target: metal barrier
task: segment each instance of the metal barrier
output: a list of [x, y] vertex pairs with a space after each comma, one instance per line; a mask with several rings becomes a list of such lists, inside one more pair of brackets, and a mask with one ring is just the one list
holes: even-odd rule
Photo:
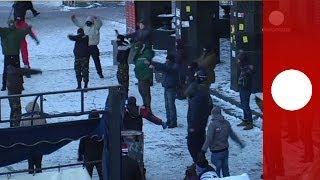
[[[43, 106], [44, 96], [49, 95], [60, 94], [73, 93], [77, 92], [81, 93], [81, 110], [78, 112], [67, 112], [51, 114], [44, 116], [46, 118], [51, 118], [73, 116], [79, 116], [91, 113], [89, 111], [85, 111], [84, 104], [84, 94], [91, 91], [100, 90], [109, 90], [105, 106], [109, 108], [103, 107], [103, 110], [97, 112], [103, 113], [107, 113], [109, 118], [107, 123], [108, 127], [106, 127], [108, 130], [108, 138], [104, 138], [104, 142], [103, 165], [103, 175], [104, 179], [109, 180], [121, 180], [121, 129], [122, 115], [125, 101], [125, 97], [123, 92], [121, 86], [106, 86], [104, 87], [100, 87], [83, 89], [79, 89], [59, 91], [38, 93], [4, 96], [0, 96], [0, 123], [6, 123], [11, 121], [9, 120], [1, 120], [1, 104], [2, 100], [11, 98], [32, 97], [36, 97], [35, 102], [40, 98], [40, 110], [43, 114]], [[40, 118], [31, 117], [33, 118], [25, 118], [21, 120], [35, 120]], [[54, 166], [57, 167], [64, 167], [62, 166]], [[73, 166], [74, 164], [69, 165]]]
[[[43, 108], [43, 102], [45, 101], [44, 96], [51, 95], [60, 94], [77, 93], [77, 92], [81, 94], [81, 100], [80, 98], [81, 106], [81, 110], [78, 112], [66, 112], [60, 113], [48, 114], [44, 116], [36, 118], [24, 118], [20, 121], [33, 120], [44, 118], [55, 118], [60, 117], [75, 116], [79, 116], [83, 115], [88, 114], [91, 112], [89, 111], [85, 111], [84, 104], [85, 106], [84, 97], [85, 93], [98, 90], [108, 90], [112, 88], [117, 88], [117, 86], [111, 86], [113, 87], [105, 86], [103, 87], [89, 88], [83, 89], [65, 90], [61, 91], [45, 92], [41, 93], [23, 94], [18, 95], [0, 96], [0, 123], [6, 123], [10, 122], [10, 119], [8, 119], [2, 120], [2, 101], [5, 99], [13, 98], [32, 97], [36, 97], [35, 100], [36, 103], [39, 98], [40, 100], [40, 113], [42, 114], [44, 113]], [[102, 113], [104, 111], [102, 110], [98, 112]]]

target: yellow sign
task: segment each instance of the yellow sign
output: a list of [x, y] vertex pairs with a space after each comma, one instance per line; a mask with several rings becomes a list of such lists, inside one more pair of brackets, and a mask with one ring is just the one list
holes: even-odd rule
[[244, 43], [248, 43], [248, 37], [247, 36], [243, 36], [243, 41]]
[[242, 31], [244, 30], [244, 24], [239, 24], [239, 30]]
[[191, 7], [190, 6], [186, 6], [186, 12], [191, 12]]

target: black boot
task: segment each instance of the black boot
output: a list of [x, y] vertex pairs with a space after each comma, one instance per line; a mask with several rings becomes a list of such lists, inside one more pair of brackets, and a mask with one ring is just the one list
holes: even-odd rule
[[88, 88], [88, 82], [85, 82], [84, 88]]
[[81, 85], [81, 81], [78, 81], [77, 83], [78, 85], [76, 89], [81, 89], [82, 88]]
[[6, 91], [6, 87], [4, 85], [1, 89], [1, 91]]

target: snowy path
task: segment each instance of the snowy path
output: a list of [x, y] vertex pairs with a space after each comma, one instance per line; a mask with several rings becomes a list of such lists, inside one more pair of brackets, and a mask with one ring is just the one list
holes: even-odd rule
[[[67, 34], [77, 31], [70, 20], [70, 15], [75, 13], [82, 18], [91, 13], [95, 12], [95, 14], [103, 19], [104, 25], [101, 30], [101, 41], [100, 48], [105, 79], [99, 79], [95, 72], [92, 61], [91, 60], [90, 79], [89, 86], [94, 87], [116, 84], [116, 67], [112, 66], [112, 47], [110, 42], [114, 37], [114, 29], [118, 29], [121, 33], [125, 31], [123, 11], [120, 7], [113, 6], [95, 9], [79, 9], [65, 12], [61, 12], [58, 7], [37, 5], [41, 12], [40, 18], [34, 18], [30, 19], [31, 23], [34, 27], [39, 35], [41, 42], [41, 46], [35, 46], [33, 42], [30, 42], [31, 62], [33, 67], [38, 67], [44, 70], [43, 74], [38, 76], [34, 76], [30, 79], [25, 79], [25, 93], [73, 89], [76, 86], [73, 68], [73, 57], [72, 52], [73, 44], [66, 39]], [[191, 164], [191, 159], [186, 147], [186, 129], [187, 101], [177, 101], [178, 120], [179, 128], [163, 130], [160, 126], [156, 126], [146, 121], [144, 122], [145, 144], [145, 163], [147, 170], [147, 176], [148, 180], [173, 180], [182, 179], [186, 167]], [[237, 127], [234, 127], [235, 131], [239, 133], [247, 143], [247, 147], [242, 150], [231, 141], [230, 154], [230, 168], [231, 174], [240, 174], [247, 172], [253, 180], [259, 179], [262, 169], [262, 132], [256, 128], [252, 131], [246, 132]], [[44, 157], [43, 167], [76, 162], [78, 142], [73, 142], [53, 154]], [[73, 110], [77, 95], [72, 95], [56, 96], [48, 97], [45, 103], [45, 110], [49, 112], [67, 109]], [[163, 97], [163, 89], [160, 84], [156, 83], [152, 88], [152, 102], [153, 112], [161, 118], [165, 118], [165, 111]], [[227, 64], [228, 51], [224, 51], [223, 58], [224, 64], [218, 66], [217, 69], [223, 75], [217, 74], [217, 85], [225, 90], [229, 88], [228, 84], [229, 70]], [[89, 94], [86, 100], [88, 108], [98, 108], [103, 106], [107, 94], [102, 91]], [[142, 102], [135, 84], [136, 80], [132, 71], [131, 65], [130, 78], [130, 95], [136, 96], [140, 104]], [[241, 110], [219, 99], [213, 97], [214, 103], [219, 106], [231, 109], [234, 109], [235, 113], [241, 114]], [[3, 102], [2, 111], [4, 114], [2, 118], [8, 117], [9, 110], [7, 102]], [[8, 9], [0, 6], [0, 19], [5, 19], [7, 16]], [[234, 125], [241, 121], [232, 116], [226, 115], [224, 116]], [[15, 165], [9, 166], [15, 169], [19, 169], [27, 167], [26, 162], [22, 162]], [[164, 58], [164, 54], [158, 53], [158, 59]], [[5, 21], [0, 20], [0, 25], [4, 25]], [[23, 105], [30, 100], [25, 98]], [[6, 92], [0, 92], [0, 95], [6, 95]], [[1, 167], [0, 172], [7, 171]], [[2, 69], [2, 63], [0, 63], [0, 69]]]

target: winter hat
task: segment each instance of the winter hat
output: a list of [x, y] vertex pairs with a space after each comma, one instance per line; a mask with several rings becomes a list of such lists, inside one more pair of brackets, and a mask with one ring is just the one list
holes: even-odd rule
[[81, 28], [80, 27], [77, 31], [77, 34], [82, 34], [80, 35], [84, 34], [84, 30]]
[[166, 58], [168, 60], [171, 62], [175, 62], [175, 56], [172, 54], [168, 54]]
[[214, 106], [211, 111], [211, 115], [221, 115], [222, 111], [221, 113], [221, 108], [217, 107], [219, 106]]
[[40, 112], [40, 108], [38, 103], [33, 101], [31, 102], [29, 102], [25, 108], [25, 109], [27, 113], [36, 112]]
[[127, 105], [136, 105], [136, 98], [132, 96], [131, 96], [127, 98]]
[[124, 35], [119, 34], [118, 36], [117, 34], [117, 39], [119, 39], [122, 43], [124, 41], [125, 37]]

